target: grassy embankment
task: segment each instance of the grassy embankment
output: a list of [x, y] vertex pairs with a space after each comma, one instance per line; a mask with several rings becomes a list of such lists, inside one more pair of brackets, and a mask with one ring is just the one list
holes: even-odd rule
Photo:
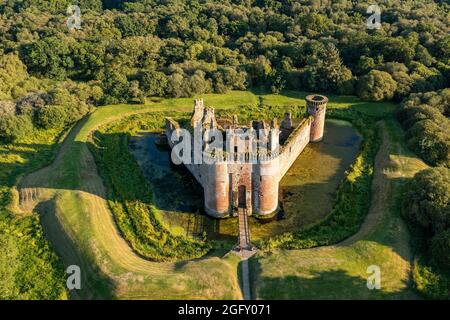
[[[388, 119], [381, 124], [383, 142], [376, 158], [370, 211], [358, 233], [338, 245], [302, 250], [278, 250], [271, 253], [261, 253], [251, 260], [253, 275], [253, 295], [259, 299], [269, 299], [273, 298], [292, 299], [402, 299], [417, 298], [411, 288], [410, 276], [412, 255], [409, 245], [409, 235], [406, 227], [400, 217], [399, 201], [403, 184], [418, 171], [427, 168], [425, 164], [404, 147], [403, 140], [403, 131], [395, 120]], [[366, 286], [367, 268], [371, 265], [378, 265], [381, 270], [381, 290], [368, 290]]]
[[53, 252], [44, 236], [42, 227], [39, 222], [39, 218], [35, 215], [25, 216], [17, 216], [12, 211], [11, 205], [15, 200], [12, 188], [19, 177], [35, 170], [51, 162], [58, 150], [59, 132], [53, 131], [34, 130], [31, 136], [22, 139], [14, 144], [0, 144], [0, 247], [2, 251], [0, 258], [0, 299], [65, 299], [67, 295], [61, 262]]
[[[215, 247], [219, 246], [217, 239], [228, 249], [236, 243], [237, 219], [214, 220], [178, 209], [176, 204], [182, 201], [184, 208], [191, 207], [194, 201], [190, 199], [181, 200], [179, 195], [188, 191], [178, 186], [185, 181], [175, 179], [176, 174], [168, 168], [159, 167], [147, 159], [156, 156], [149, 154], [139, 162], [149, 181], [144, 178], [129, 151], [128, 147], [130, 136], [140, 136], [142, 131], [161, 130], [164, 125], [164, 117], [175, 114], [155, 112], [128, 117], [103, 127], [95, 133], [90, 145], [103, 180], [107, 184], [109, 204], [121, 232], [132, 247], [140, 254], [150, 259], [159, 261], [203, 256], [211, 242], [203, 244], [198, 241], [186, 239], [183, 235], [190, 235], [191, 231], [213, 240]], [[340, 181], [332, 182], [331, 193], [324, 194], [316, 185], [321, 185], [322, 189], [329, 184], [310, 183], [310, 187], [316, 188], [316, 197], [301, 200], [310, 203], [323, 201], [330, 202], [323, 212], [311, 214], [310, 221], [317, 223], [327, 216], [332, 217], [321, 224], [319, 229], [300, 236], [301, 240], [296, 240], [297, 245], [285, 240], [288, 233], [270, 242], [270, 247], [281, 246], [288, 248], [301, 248], [329, 244], [345, 238], [357, 231], [369, 205], [373, 158], [378, 146], [373, 120], [360, 113], [341, 108], [329, 111], [332, 116], [352, 121], [364, 137], [361, 154], [345, 180], [339, 188], [336, 201], [333, 195]], [[265, 119], [282, 118], [286, 110], [291, 111], [294, 117], [301, 117], [305, 111], [304, 106], [282, 105], [273, 106], [259, 105], [244, 105], [239, 108], [239, 118], [242, 123], [247, 123], [253, 119]], [[270, 223], [273, 228], [267, 228], [268, 223], [260, 223], [252, 218], [251, 230], [253, 241], [263, 238], [268, 239], [275, 235], [289, 231], [297, 233], [305, 225], [300, 221], [293, 224], [291, 220], [299, 213], [290, 214], [290, 219]], [[328, 132], [325, 142], [321, 144], [323, 156], [341, 161], [348, 149], [330, 153], [333, 132]], [[348, 161], [344, 168], [338, 164], [329, 174], [342, 176], [349, 165]], [[218, 111], [218, 116], [231, 118], [231, 114], [237, 110]], [[146, 134], [143, 141], [133, 138], [140, 143], [139, 149], [147, 149]], [[177, 113], [175, 117], [189, 119], [189, 113]], [[195, 188], [188, 183], [184, 183], [185, 188]], [[352, 197], [345, 197], [351, 188]], [[163, 152], [160, 152], [159, 157], [169, 156]], [[328, 214], [334, 202], [336, 207]], [[137, 150], [138, 158], [144, 157]], [[201, 193], [193, 195], [201, 199]], [[355, 161], [352, 155], [350, 161]], [[222, 243], [227, 238], [228, 243]], [[340, 141], [345, 144], [349, 141]]]
[[[83, 297], [106, 297], [110, 295], [120, 298], [237, 298], [241, 296], [237, 281], [237, 259], [231, 256], [223, 258], [211, 257], [185, 263], [155, 263], [146, 261], [135, 254], [119, 234], [106, 204], [103, 184], [96, 171], [95, 165], [86, 145], [89, 133], [101, 125], [133, 113], [152, 111], [190, 111], [192, 99], [171, 99], [148, 104], [144, 107], [123, 105], [102, 107], [75, 128], [65, 143], [57, 159], [50, 168], [41, 170], [22, 180], [22, 187], [48, 188], [46, 206], [39, 206], [43, 213], [42, 220], [48, 237], [66, 264], [79, 263], [84, 271], [85, 288], [79, 294]], [[395, 241], [381, 244], [369, 238], [379, 233], [378, 239], [393, 239], [392, 230], [401, 226], [395, 210], [389, 210], [385, 206], [392, 201], [382, 201], [377, 208], [373, 202], [371, 210], [376, 210], [384, 224], [392, 227], [386, 231], [371, 222], [372, 213], [368, 216], [369, 228], [364, 224], [362, 230], [366, 228], [371, 231], [361, 237], [366, 240], [347, 245], [309, 250], [283, 250], [271, 255], [258, 257], [256, 297], [270, 299], [270, 292], [279, 292], [281, 298], [310, 297], [314, 290], [302, 290], [302, 286], [294, 279], [301, 270], [313, 270], [317, 275], [324, 274], [315, 281], [322, 282], [321, 289], [315, 291], [317, 297], [364, 297], [364, 292], [348, 290], [346, 281], [338, 281], [330, 292], [327, 277], [353, 270], [362, 277], [372, 254], [381, 262], [393, 264], [391, 282], [384, 282], [384, 292], [397, 292], [405, 286], [409, 264], [396, 250], [395, 244], [399, 242], [401, 248], [407, 248], [407, 239], [396, 237]], [[231, 108], [242, 104], [257, 103], [258, 98], [250, 93], [237, 93], [238, 99], [234, 93], [226, 96], [206, 97], [206, 104], [221, 108]], [[370, 104], [354, 101], [339, 100], [335, 102], [332, 97], [330, 107], [349, 108], [381, 114], [393, 110], [392, 104]], [[303, 93], [297, 97], [263, 95], [263, 100], [276, 105], [290, 103], [301, 106]], [[418, 161], [412, 154], [399, 155], [399, 161]], [[383, 175], [392, 168], [381, 167], [379, 173]], [[395, 174], [406, 170], [401, 162], [402, 169], [396, 169]], [[396, 192], [387, 192], [390, 199]], [[398, 151], [390, 151], [394, 158]], [[306, 263], [313, 269], [303, 268]], [[324, 256], [322, 250], [328, 251], [328, 255]], [[407, 174], [416, 169], [408, 169]], [[401, 234], [395, 230], [397, 236]]]

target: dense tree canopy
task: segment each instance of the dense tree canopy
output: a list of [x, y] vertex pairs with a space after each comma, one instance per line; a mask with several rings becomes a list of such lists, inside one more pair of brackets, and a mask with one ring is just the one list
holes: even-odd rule
[[[385, 0], [378, 3], [382, 9], [382, 29], [370, 30], [366, 28], [366, 4], [356, 4], [351, 0], [331, 1], [295, 0], [284, 1], [178, 0], [88, 1], [65, 1], [20, 0], [6, 1], [0, 5], [1, 21], [0, 51], [10, 54], [10, 67], [24, 74], [26, 66], [30, 75], [46, 79], [82, 81], [100, 86], [104, 93], [102, 103], [121, 102], [151, 95], [188, 96], [209, 91], [220, 92], [262, 85], [275, 92], [285, 89], [335, 92], [349, 94], [358, 93], [362, 98], [371, 100], [402, 99], [410, 93], [438, 90], [448, 85], [450, 45], [448, 18], [449, 6], [443, 2], [407, 0], [400, 4], [393, 0]], [[67, 15], [66, 10], [69, 4], [77, 4], [81, 7], [82, 29], [71, 31], [66, 25]], [[12, 97], [11, 89], [19, 96], [28, 93], [15, 88], [19, 84], [12, 82], [4, 87], [0, 77], [0, 97]], [[164, 88], [156, 91], [148, 86], [152, 83], [161, 82]], [[30, 84], [24, 91], [35, 89]], [[0, 69], [6, 64], [0, 60]], [[177, 87], [177, 83], [183, 84], [183, 88]]]
[[404, 199], [404, 213], [419, 226], [428, 232], [435, 234], [450, 228], [450, 170], [446, 168], [438, 167], [419, 172], [409, 186]]
[[428, 163], [432, 165], [440, 165], [450, 167], [450, 121], [448, 117], [450, 105], [450, 89], [446, 89], [436, 92], [429, 92], [413, 94], [403, 101], [397, 115], [400, 121], [406, 130], [406, 137], [408, 146], [418, 154]]
[[362, 98], [368, 100], [380, 101], [383, 100], [388, 100], [392, 99], [397, 88], [397, 84], [390, 74], [386, 72], [377, 70], [371, 70], [368, 74], [360, 78], [358, 88], [358, 95]]
[[[404, 217], [427, 233], [426, 249], [442, 267], [449, 268], [449, 221], [450, 113], [450, 73], [450, 5], [445, 1], [421, 0], [377, 0], [382, 10], [380, 30], [369, 30], [366, 25], [368, 3], [350, 0], [126, 0], [3, 0], [0, 4], [0, 142], [11, 143], [32, 132], [33, 128], [62, 129], [83, 117], [96, 105], [127, 102], [142, 103], [149, 96], [187, 97], [198, 94], [262, 87], [276, 93], [286, 89], [358, 95], [361, 99], [378, 101], [385, 100], [403, 101], [397, 115], [406, 132], [406, 144], [432, 166], [443, 166], [419, 173], [407, 189], [404, 206]], [[33, 269], [28, 274], [43, 273], [36, 266], [45, 266], [41, 284], [52, 277], [49, 251], [43, 250], [36, 263], [29, 267], [22, 253], [29, 244], [25, 241], [22, 248], [9, 238], [0, 236], [0, 245], [8, 254], [0, 257], [0, 298], [19, 297], [57, 297], [62, 289], [51, 292], [38, 292], [42, 285], [16, 292], [21, 283], [31, 283], [30, 279], [14, 279], [17, 270], [5, 267], [10, 264]], [[81, 9], [81, 29], [71, 29], [67, 26], [69, 5], [79, 5]], [[37, 238], [29, 236], [30, 242], [35, 243]], [[26, 229], [37, 230], [38, 221], [34, 226]]]
[[450, 265], [450, 170], [442, 167], [436, 167], [419, 172], [409, 184], [403, 200], [403, 215], [414, 225], [420, 228], [431, 241], [427, 244], [428, 250], [431, 254], [433, 259], [440, 265], [448, 269]]

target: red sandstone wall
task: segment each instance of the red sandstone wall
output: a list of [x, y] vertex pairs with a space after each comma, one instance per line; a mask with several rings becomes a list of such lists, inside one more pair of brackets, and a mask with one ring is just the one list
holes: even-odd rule
[[[238, 186], [246, 186], [246, 196], [248, 212], [264, 215], [272, 213], [278, 209], [279, 182], [313, 137], [320, 140], [322, 136], [325, 117], [325, 113], [305, 119], [293, 132], [286, 143], [281, 149], [280, 155], [276, 158], [257, 165], [248, 164], [218, 163], [214, 165], [200, 164], [185, 165], [203, 187], [204, 191], [205, 209], [209, 215], [217, 217], [224, 217], [232, 213], [232, 208], [238, 206]], [[165, 129], [168, 134], [170, 127], [178, 126], [177, 122], [173, 122]]]
[[256, 176], [256, 185], [255, 187], [257, 195], [257, 206], [255, 206], [254, 212], [261, 215], [270, 214], [277, 210], [278, 208], [279, 173], [280, 165], [279, 158], [277, 158], [267, 162], [261, 163], [258, 169], [258, 173]]
[[308, 144], [310, 141], [310, 134], [312, 118], [306, 118], [299, 126], [291, 135], [289, 139], [286, 143], [282, 148], [280, 158], [280, 168], [278, 177], [279, 181], [286, 173], [292, 165], [297, 158]]
[[311, 142], [317, 142], [322, 140], [323, 138], [324, 129], [325, 117], [325, 110], [323, 110], [315, 114], [315, 119], [312, 124], [311, 129]]
[[314, 117], [314, 120], [312, 124], [311, 131], [311, 139], [310, 137], [311, 142], [316, 142], [321, 141], [323, 137], [325, 120], [326, 107], [329, 99], [324, 96], [318, 95], [310, 95], [306, 97], [307, 105], [307, 110], [310, 115]]
[[205, 210], [209, 214], [216, 217], [223, 217], [228, 215], [230, 211], [230, 181], [228, 171], [228, 167], [226, 163], [218, 163], [214, 165], [203, 165], [205, 177], [201, 177], [205, 183], [203, 187], [204, 191]]

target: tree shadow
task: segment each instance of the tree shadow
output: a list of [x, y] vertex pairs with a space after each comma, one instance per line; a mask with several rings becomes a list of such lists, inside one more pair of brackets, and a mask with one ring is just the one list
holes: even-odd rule
[[[95, 189], [90, 189], [80, 186], [77, 179], [72, 178], [77, 177], [85, 171], [84, 169], [96, 166], [95, 162], [88, 158], [80, 157], [84, 152], [88, 152], [88, 144], [84, 142], [74, 140], [72, 132], [65, 143], [70, 143], [70, 150], [67, 151], [57, 168], [50, 168], [49, 173], [49, 178], [44, 182], [35, 183], [31, 182], [27, 187], [44, 187], [58, 189], [69, 189], [88, 192], [105, 198], [105, 195]], [[92, 274], [97, 273], [100, 280], [99, 287], [106, 288], [97, 296], [101, 297], [106, 296], [108, 292], [115, 291], [107, 288], [113, 284], [99, 271], [93, 271]], [[68, 238], [62, 242], [71, 244], [66, 246], [69, 252], [77, 252], [80, 254], [77, 250], [76, 244], [72, 242], [70, 238], [59, 223], [57, 223], [58, 231], [54, 234], [60, 234]], [[175, 191], [174, 183], [169, 183], [165, 186], [167, 191], [175, 197], [179, 197], [179, 192]], [[50, 230], [50, 225], [57, 220], [55, 213], [46, 215], [47, 219], [45, 224]], [[82, 263], [85, 260], [80, 258], [76, 259], [69, 256], [67, 260], [69, 264], [73, 261]], [[56, 169], [60, 171], [56, 176], [54, 180], [50, 178]], [[178, 265], [179, 269], [189, 261], [182, 261]], [[299, 282], [293, 277], [285, 277], [292, 282]], [[163, 177], [159, 182], [164, 183], [171, 181]], [[339, 274], [335, 274], [336, 277], [341, 278], [345, 280], [345, 275]], [[300, 284], [311, 279], [300, 279]], [[55, 241], [59, 241], [58, 236], [54, 236]], [[106, 200], [111, 199], [107, 192]], [[281, 278], [274, 282], [281, 281], [285, 278]], [[88, 256], [86, 261], [92, 261]], [[80, 128], [74, 130], [76, 134]], [[306, 192], [300, 188], [299, 192]], [[64, 256], [64, 251], [59, 253]], [[142, 199], [150, 203], [148, 199]], [[40, 206], [37, 210], [43, 210]], [[88, 265], [82, 268], [88, 268]], [[322, 276], [319, 274], [318, 279]], [[203, 199], [200, 195], [199, 199]], [[43, 220], [46, 218], [43, 215]], [[333, 156], [332, 152], [330, 155]]]
[[35, 210], [39, 213], [45, 236], [50, 243], [50, 245], [55, 252], [61, 259], [65, 269], [73, 265], [79, 266], [81, 273], [81, 290], [70, 290], [70, 297], [73, 299], [115, 299], [114, 293], [117, 288], [112, 280], [97, 267], [96, 262], [85, 252], [79, 249], [79, 245], [75, 241], [61, 223], [57, 215], [55, 199], [51, 199], [39, 204]]
[[344, 300], [353, 299], [364, 300], [381, 299], [385, 300], [390, 299], [409, 299], [413, 297], [406, 284], [403, 289], [395, 291], [388, 291], [383, 288], [383, 274], [381, 274], [381, 289], [374, 289], [370, 290], [367, 285], [367, 278], [359, 276], [350, 275], [344, 270], [338, 268], [334, 270], [313, 272], [305, 276], [289, 275], [277, 277], [273, 277], [261, 276], [262, 272], [262, 268], [258, 258], [252, 257], [250, 260], [252, 298], [256, 299], [271, 300], [275, 299], [286, 300]]

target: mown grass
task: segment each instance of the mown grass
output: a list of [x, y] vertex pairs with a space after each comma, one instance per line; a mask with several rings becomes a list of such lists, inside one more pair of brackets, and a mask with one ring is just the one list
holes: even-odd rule
[[[216, 298], [234, 299], [242, 297], [238, 284], [237, 275], [238, 258], [228, 255], [223, 258], [211, 257], [182, 263], [155, 263], [147, 261], [134, 254], [119, 233], [106, 205], [106, 195], [86, 144], [90, 132], [107, 123], [135, 113], [154, 111], [177, 111], [190, 112], [192, 108], [192, 99], [181, 100], [163, 99], [159, 101], [150, 101], [145, 105], [124, 105], [100, 107], [86, 119], [81, 122], [66, 141], [57, 160], [50, 169], [38, 172], [32, 177], [34, 187], [44, 186], [52, 189], [54, 193], [48, 204], [44, 223], [46, 234], [65, 264], [80, 264], [84, 272], [83, 289], [73, 297], [149, 298], [153, 299]], [[378, 264], [385, 260], [386, 270], [395, 271], [392, 275], [392, 284], [387, 292], [404, 292], [407, 280], [408, 263], [399, 249], [399, 244], [387, 237], [385, 231], [382, 238], [363, 240], [375, 244], [380, 251], [364, 245], [339, 247], [327, 247], [311, 250], [280, 250], [268, 256], [259, 256], [256, 260], [260, 267], [256, 268], [256, 298], [268, 298], [276, 291], [279, 298], [311, 297], [313, 291], [308, 289], [312, 282], [301, 282], [289, 277], [302, 278], [301, 270], [309, 277], [314, 271], [318, 285], [315, 296], [323, 298], [330, 297], [374, 297], [363, 290], [350, 291], [347, 280], [338, 281], [335, 286], [320, 275], [332, 271], [341, 271], [360, 280], [364, 275], [366, 264], [372, 262], [372, 254]], [[233, 92], [226, 95], [205, 97], [205, 103], [220, 109], [230, 109], [245, 105], [252, 104], [257, 108], [261, 100], [253, 93], [239, 93]], [[330, 108], [353, 108], [362, 112], [384, 116], [394, 105], [381, 103], [370, 105], [348, 98], [330, 97]], [[261, 97], [263, 103], [277, 103], [281, 101], [288, 106], [300, 105], [302, 92], [295, 95], [265, 95]], [[401, 221], [389, 216], [397, 213], [389, 211], [388, 222], [381, 226], [390, 226], [389, 232], [406, 237], [404, 231], [396, 232]], [[405, 246], [405, 239], [397, 237], [398, 242]], [[277, 281], [269, 284], [270, 279]]]
[[[329, 99], [328, 108], [343, 109], [349, 109], [361, 112], [368, 115], [379, 116], [384, 116], [390, 114], [397, 109], [397, 105], [390, 102], [374, 102], [362, 101], [358, 98], [354, 96], [327, 95]], [[285, 91], [280, 94], [273, 94], [258, 90], [254, 93], [258, 93], [263, 104], [274, 106], [290, 106], [294, 105], [299, 106], [306, 106], [305, 97], [312, 93], [297, 91]]]
[[302, 249], [333, 244], [343, 240], [348, 237], [357, 232], [369, 209], [370, 205], [372, 180], [375, 154], [378, 150], [379, 144], [379, 139], [377, 130], [373, 119], [359, 112], [347, 109], [333, 109], [329, 113], [332, 117], [351, 122], [363, 136], [360, 152], [355, 161], [347, 171], [346, 176], [338, 188], [333, 207], [326, 219], [305, 230], [297, 230], [293, 232], [288, 232], [270, 239], [258, 242], [259, 246], [264, 250], [272, 250], [276, 248], [295, 249]]
[[10, 212], [15, 196], [12, 189], [17, 180], [23, 175], [50, 163], [57, 151], [60, 132], [52, 130], [46, 131], [37, 129], [28, 137], [22, 139], [13, 144], [0, 144], [0, 246], [3, 252], [0, 256], [0, 299], [63, 299], [67, 298], [64, 275], [61, 262], [51, 249], [45, 237], [38, 216], [18, 216]]
[[[410, 277], [412, 254], [409, 244], [409, 233], [401, 218], [398, 203], [405, 180], [410, 178], [418, 171], [423, 169], [427, 166], [403, 146], [402, 138], [403, 132], [394, 119], [388, 118], [382, 126], [383, 142], [375, 163], [375, 175], [372, 190], [373, 197], [369, 214], [358, 233], [341, 244], [304, 250], [278, 250], [268, 253], [260, 253], [251, 260], [255, 298], [262, 299], [280, 298], [285, 299], [412, 299], [418, 298], [413, 291]], [[381, 290], [369, 290], [366, 285], [368, 275], [367, 268], [372, 265], [380, 266], [381, 273]]]

